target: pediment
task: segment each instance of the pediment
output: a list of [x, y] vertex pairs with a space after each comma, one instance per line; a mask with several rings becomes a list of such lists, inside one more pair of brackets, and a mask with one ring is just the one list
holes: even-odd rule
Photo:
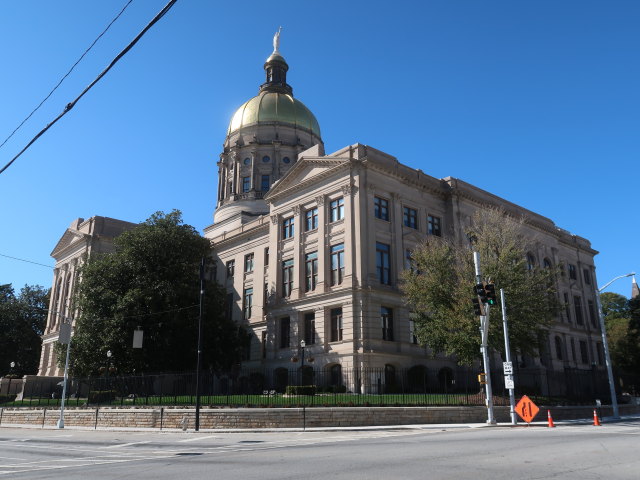
[[310, 157], [304, 157], [297, 161], [293, 168], [287, 172], [285, 176], [273, 185], [270, 191], [265, 197], [266, 202], [270, 202], [285, 192], [295, 189], [302, 188], [310, 183], [318, 181], [349, 163], [349, 159], [342, 158]]
[[67, 229], [55, 246], [50, 255], [56, 259], [64, 251], [75, 244], [81, 243], [84, 247], [84, 234], [77, 231], [71, 229]]

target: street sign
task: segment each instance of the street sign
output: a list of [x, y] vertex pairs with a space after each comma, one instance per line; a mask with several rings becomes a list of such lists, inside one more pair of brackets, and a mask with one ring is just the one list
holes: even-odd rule
[[71, 324], [69, 323], [62, 323], [60, 326], [58, 341], [60, 343], [65, 345], [70, 343], [71, 335]]
[[503, 371], [504, 375], [512, 375], [513, 373], [513, 366], [512, 362], [503, 362]]
[[527, 423], [530, 423], [539, 411], [539, 409], [532, 400], [530, 400], [528, 396], [524, 395], [517, 404], [515, 408], [516, 413]]
[[509, 375], [505, 376], [504, 384], [506, 389], [514, 389], [515, 387], [513, 378]]

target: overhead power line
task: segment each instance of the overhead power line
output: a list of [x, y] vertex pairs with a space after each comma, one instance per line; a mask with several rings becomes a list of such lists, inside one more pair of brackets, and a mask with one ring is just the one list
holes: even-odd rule
[[3, 254], [0, 253], [0, 256], [15, 260], [33, 264], [49, 268], [54, 268], [52, 266], [24, 259]]
[[108, 72], [142, 37], [142, 36], [170, 10], [178, 0], [170, 0], [163, 8], [151, 21], [112, 61], [75, 99], [66, 105], [64, 111], [60, 114], [34, 137], [29, 143], [0, 170], [0, 175], [50, 128], [72, 109], [79, 100], [97, 83], [105, 76]]
[[116, 16], [107, 26], [71, 67], [55, 86], [37, 106], [13, 131], [0, 145], [0, 149], [6, 144], [8, 140], [12, 138], [15, 133], [29, 120], [33, 114], [39, 110], [41, 106], [45, 103], [64, 81], [72, 72], [79, 63], [100, 39], [118, 19], [126, 9], [132, 2], [134, 0], [129, 0]]

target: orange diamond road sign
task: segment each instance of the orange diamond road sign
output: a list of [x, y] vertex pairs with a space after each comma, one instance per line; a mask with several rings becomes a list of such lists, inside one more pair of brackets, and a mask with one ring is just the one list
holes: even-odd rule
[[540, 410], [530, 398], [524, 395], [517, 404], [515, 408], [516, 413], [527, 423], [530, 423]]

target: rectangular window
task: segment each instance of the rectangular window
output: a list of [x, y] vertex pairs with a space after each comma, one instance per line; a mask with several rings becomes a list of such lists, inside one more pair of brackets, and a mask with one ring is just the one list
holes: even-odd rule
[[579, 344], [582, 364], [583, 363], [588, 365], [589, 361], [587, 345], [586, 341], [580, 340]]
[[246, 320], [250, 319], [251, 315], [252, 306], [253, 300], [253, 288], [247, 288], [244, 290], [243, 301], [243, 318]]
[[427, 233], [431, 235], [440, 236], [442, 235], [441, 230], [441, 221], [440, 217], [432, 216], [433, 215], [428, 215], [427, 219], [428, 223], [428, 229]]
[[270, 176], [268, 175], [261, 175], [261, 191], [265, 192], [269, 191], [270, 187]]
[[587, 269], [583, 269], [583, 273], [584, 281], [586, 285], [591, 285], [591, 278], [590, 271]]
[[267, 266], [269, 265], [269, 249], [267, 246], [264, 250], [264, 265]]
[[409, 342], [413, 344], [418, 344], [418, 338], [417, 340], [415, 321], [411, 319], [409, 321]]
[[403, 218], [404, 226], [415, 229], [419, 228], [418, 227], [418, 223], [417, 212], [415, 209], [407, 207], [403, 207]]
[[226, 263], [226, 276], [227, 278], [231, 278], [234, 276], [235, 264], [235, 260], [231, 260]]
[[330, 250], [331, 264], [331, 285], [337, 285], [341, 284], [344, 276], [344, 243], [331, 246]]
[[290, 346], [290, 317], [284, 317], [280, 319], [280, 327], [279, 344], [280, 348], [286, 348]]
[[304, 338], [306, 345], [314, 345], [316, 337], [315, 322], [315, 313], [307, 313], [304, 317]]
[[307, 292], [315, 290], [317, 284], [318, 276], [318, 257], [317, 252], [313, 252], [305, 255], [305, 291]]
[[226, 299], [226, 318], [229, 320], [233, 320], [233, 316], [234, 298], [234, 294], [232, 293], [228, 293]]
[[248, 192], [250, 189], [250, 177], [246, 176], [248, 177], [242, 177], [242, 192]]
[[343, 337], [343, 329], [342, 308], [331, 309], [330, 322], [331, 322], [330, 331], [330, 342], [342, 341]]
[[574, 296], [574, 311], [577, 325], [583, 325], [584, 323], [582, 309], [581, 301], [581, 297], [579, 296]]
[[569, 297], [568, 293], [564, 293], [564, 301], [565, 313], [567, 321], [567, 322], [571, 322], [571, 314], [570, 306]]
[[569, 273], [569, 278], [573, 280], [577, 280], [577, 270], [575, 265], [570, 264], [568, 265]]
[[380, 310], [381, 319], [382, 335], [383, 340], [392, 341], [394, 340], [393, 323], [393, 314], [392, 309], [382, 306]]
[[344, 218], [344, 199], [345, 198], [341, 197], [337, 199], [330, 202], [330, 221], [333, 222], [340, 220]]
[[409, 249], [405, 249], [405, 269], [408, 270], [413, 270], [412, 253], [413, 252]]
[[294, 217], [290, 217], [283, 220], [282, 229], [282, 235], [284, 239], [289, 238], [294, 236]]
[[374, 197], [374, 216], [382, 220], [389, 221], [389, 205], [388, 200], [378, 197]]
[[269, 296], [268, 282], [267, 284], [266, 281], [263, 285], [263, 309], [266, 308], [268, 302]]
[[572, 338], [571, 337], [571, 342], [572, 358], [575, 363], [577, 360], [575, 344], [575, 340]]
[[283, 297], [289, 297], [291, 293], [293, 286], [293, 265], [294, 267], [293, 259], [289, 259], [282, 262], [282, 285]]
[[391, 285], [390, 257], [390, 247], [389, 245], [377, 242], [376, 245], [376, 267], [378, 280], [383, 284], [387, 285]]
[[318, 211], [317, 206], [306, 211], [305, 216], [305, 231], [310, 231], [314, 230], [318, 228]]
[[262, 330], [261, 335], [262, 354], [262, 358], [265, 359], [266, 358], [267, 348], [267, 332]]
[[244, 272], [246, 273], [253, 272], [254, 264], [254, 253], [250, 253], [250, 254], [245, 255], [244, 262]]
[[598, 326], [596, 316], [595, 306], [593, 300], [588, 300], [588, 308], [590, 320], [591, 324], [594, 329], [598, 329]]

